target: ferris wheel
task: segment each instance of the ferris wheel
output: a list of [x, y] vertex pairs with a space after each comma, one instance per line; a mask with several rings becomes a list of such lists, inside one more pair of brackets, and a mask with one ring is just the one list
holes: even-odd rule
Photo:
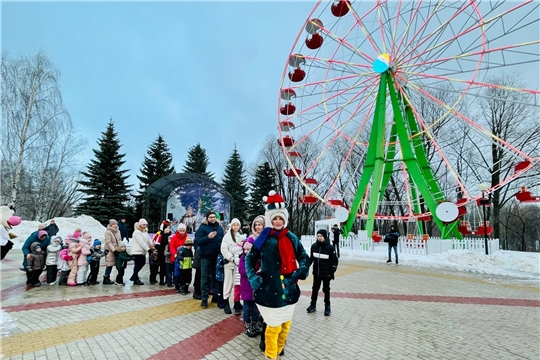
[[[540, 60], [539, 3], [532, 0], [519, 2], [493, 1], [394, 1], [359, 2], [341, 0], [332, 2], [317, 2], [297, 36], [286, 64], [280, 89], [278, 111], [279, 141], [288, 164], [285, 175], [298, 178], [306, 192], [297, 200], [303, 204], [321, 203], [348, 211], [344, 227], [346, 235], [358, 217], [367, 219], [366, 230], [370, 234], [377, 219], [412, 221], [432, 220], [440, 229], [442, 238], [461, 237], [460, 220], [467, 212], [467, 206], [482, 201], [485, 195], [507, 186], [519, 186], [518, 201], [540, 201], [540, 190], [527, 185], [527, 179], [540, 165], [540, 145], [524, 142], [521, 134], [539, 123], [539, 66]], [[436, 215], [440, 203], [454, 203], [459, 215], [452, 220]], [[498, 114], [506, 117], [509, 129], [499, 129], [505, 122], [493, 117]], [[477, 185], [489, 181], [488, 189], [480, 192]]]

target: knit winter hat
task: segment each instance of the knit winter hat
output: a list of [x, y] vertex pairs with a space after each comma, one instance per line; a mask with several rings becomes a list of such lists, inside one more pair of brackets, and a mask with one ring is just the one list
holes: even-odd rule
[[205, 217], [207, 221], [209, 219], [207, 218], [211, 215], [215, 215], [215, 211], [211, 210], [209, 210], [205, 213]]
[[262, 225], [264, 229], [265, 225], [265, 217], [262, 215], [258, 215], [253, 221], [251, 227], [252, 235], [251, 235], [255, 240], [258, 236], [258, 234], [256, 234], [255, 228], [255, 224], [258, 223]]
[[234, 223], [238, 223], [241, 227], [241, 223], [239, 219], [235, 218], [233, 218], [230, 223], [231, 224], [228, 224], [232, 226]]
[[139, 226], [146, 225], [148, 225], [147, 221], [143, 218], [141, 218], [138, 222]]
[[62, 244], [62, 238], [59, 236], [58, 236], [54, 238], [53, 242], [60, 242], [58, 243]]
[[72, 237], [78, 239], [80, 236], [81, 238], [81, 232], [79, 231], [75, 231], [72, 235]]
[[178, 226], [178, 230], [179, 230], [181, 229], [186, 230], [186, 225], [182, 223], [181, 222]]
[[125, 242], [124, 241], [120, 241], [122, 242], [118, 243], [118, 249], [123, 248], [121, 247], [127, 248], [127, 246]]
[[114, 219], [110, 219], [109, 221], [109, 225], [116, 225], [119, 223]]
[[193, 245], [193, 241], [191, 237], [187, 237], [185, 242], [184, 245], [186, 246]]
[[96, 239], [95, 239], [93, 243], [93, 246], [97, 246], [102, 244], [100, 240]]
[[287, 205], [284, 200], [283, 197], [272, 190], [269, 192], [269, 196], [262, 197], [265, 202], [265, 222], [267, 227], [272, 227], [271, 222], [276, 216], [280, 216], [284, 221], [284, 227], [287, 228], [289, 214], [287, 209]]
[[48, 236], [48, 233], [46, 231], [42, 230], [40, 230], [37, 235], [39, 235], [36, 237], [41, 238], [43, 236]]
[[320, 234], [325, 238], [323, 239], [327, 239], [327, 235], [328, 235], [326, 230], [325, 229], [321, 229], [317, 231], [317, 235]]

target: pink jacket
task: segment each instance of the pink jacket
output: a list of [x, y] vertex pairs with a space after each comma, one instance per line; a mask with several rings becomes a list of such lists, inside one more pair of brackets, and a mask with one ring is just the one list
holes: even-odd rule
[[81, 250], [83, 246], [83, 244], [78, 241], [71, 239], [70, 242], [69, 247], [68, 245], [69, 254], [74, 260], [78, 259]]
[[81, 248], [78, 260], [78, 266], [83, 266], [88, 265], [87, 256], [87, 255], [91, 254], [90, 248], [90, 244], [86, 239], [82, 238], [79, 241], [79, 246], [81, 246]]

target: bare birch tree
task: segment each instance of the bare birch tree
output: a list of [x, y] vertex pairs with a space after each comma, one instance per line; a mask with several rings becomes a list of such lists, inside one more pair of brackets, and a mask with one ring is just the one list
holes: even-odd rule
[[36, 56], [13, 58], [3, 54], [1, 66], [2, 94], [1, 93], [3, 146], [1, 146], [2, 161], [1, 165], [2, 177], [2, 202], [10, 202], [16, 205], [18, 212], [28, 219], [43, 220], [55, 216], [64, 215], [79, 196], [74, 190], [75, 183], [73, 178], [78, 172], [77, 155], [84, 143], [84, 139], [77, 135], [70, 117], [64, 106], [59, 87], [59, 72], [43, 53], [39, 52]]

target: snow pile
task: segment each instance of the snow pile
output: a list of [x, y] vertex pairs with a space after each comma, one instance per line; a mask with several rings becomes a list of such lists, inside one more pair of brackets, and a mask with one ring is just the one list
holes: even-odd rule
[[[91, 234], [93, 239], [98, 239], [103, 240], [106, 229], [105, 227], [91, 216], [82, 215], [76, 218], [69, 218], [59, 217], [54, 219], [59, 229], [57, 236], [64, 238], [68, 235], [72, 234], [74, 230], [78, 228]], [[24, 221], [18, 226], [14, 228], [10, 231], [18, 236], [15, 240], [14, 248], [20, 248], [30, 234], [37, 230], [40, 222], [32, 221]], [[49, 220], [45, 223], [48, 224]]]
[[[503, 251], [501, 250], [487, 256], [481, 252], [475, 252], [467, 250], [452, 250], [445, 253], [428, 255], [416, 255], [403, 253], [399, 253], [399, 261], [400, 265], [409, 266], [433, 268], [463, 272], [479, 273], [489, 275], [507, 276], [531, 280], [540, 280], [540, 253], [530, 253], [511, 251]], [[375, 246], [375, 251], [355, 251], [344, 249], [341, 252], [341, 260], [363, 261], [385, 263], [388, 258], [387, 247], [383, 245]], [[392, 259], [395, 260], [393, 252], [392, 253]]]

